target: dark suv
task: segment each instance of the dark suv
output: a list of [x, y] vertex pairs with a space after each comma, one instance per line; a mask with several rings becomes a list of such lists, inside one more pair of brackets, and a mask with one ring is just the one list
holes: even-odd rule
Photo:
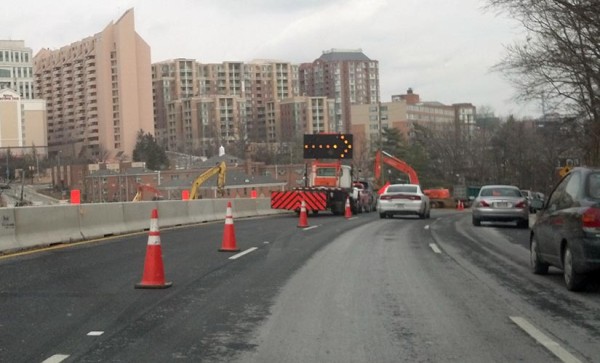
[[534, 206], [538, 211], [535, 223], [532, 227], [530, 237], [530, 258], [532, 271], [537, 274], [546, 274], [550, 265], [563, 270], [565, 283], [568, 289], [572, 291], [582, 290], [585, 286], [586, 279], [591, 272], [600, 271], [600, 169], [579, 167], [573, 169], [562, 178], [548, 197], [545, 203], [537, 200], [533, 201]]

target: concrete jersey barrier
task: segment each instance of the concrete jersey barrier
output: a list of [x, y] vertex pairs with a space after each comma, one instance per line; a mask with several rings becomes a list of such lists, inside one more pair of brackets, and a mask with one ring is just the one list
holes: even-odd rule
[[[53, 244], [73, 242], [120, 234], [144, 231], [149, 228], [152, 209], [157, 208], [159, 215], [159, 227], [167, 227], [208, 222], [225, 219], [227, 199], [203, 199], [201, 200], [106, 203], [69, 205], [35, 206], [12, 208], [0, 208], [0, 252], [11, 252], [23, 249], [48, 246]], [[274, 210], [270, 208], [270, 200], [266, 198], [246, 199], [231, 199], [234, 218], [240, 218], [273, 214], [290, 213], [284, 210]]]

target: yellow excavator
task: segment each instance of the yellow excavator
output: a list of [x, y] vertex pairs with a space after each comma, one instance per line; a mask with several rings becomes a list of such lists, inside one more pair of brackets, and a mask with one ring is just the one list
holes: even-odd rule
[[214, 175], [218, 175], [217, 184], [217, 194], [220, 198], [224, 196], [225, 181], [226, 171], [226, 164], [224, 161], [219, 164], [207, 170], [197, 177], [194, 181], [190, 190], [190, 199], [200, 199], [199, 187], [207, 180]]

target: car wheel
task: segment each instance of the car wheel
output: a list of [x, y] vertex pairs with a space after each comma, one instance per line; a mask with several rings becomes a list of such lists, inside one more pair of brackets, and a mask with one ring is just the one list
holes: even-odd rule
[[379, 213], [381, 219], [382, 217], [382, 219], [386, 218], [386, 214], [384, 213]]
[[538, 244], [535, 235], [531, 237], [530, 250], [530, 265], [533, 273], [542, 275], [548, 273], [549, 265], [541, 261], [537, 252], [538, 248]]
[[481, 223], [480, 219], [476, 218], [477, 217], [472, 217], [472, 222], [474, 226], [480, 226], [481, 224]]
[[564, 250], [563, 259], [563, 270], [565, 283], [568, 290], [573, 291], [580, 291], [584, 287], [585, 283], [585, 275], [578, 273], [574, 270], [573, 261], [573, 256], [568, 243]]

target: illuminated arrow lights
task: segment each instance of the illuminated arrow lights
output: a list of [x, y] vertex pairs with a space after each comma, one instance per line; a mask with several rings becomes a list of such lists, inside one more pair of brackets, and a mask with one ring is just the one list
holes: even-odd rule
[[304, 159], [352, 159], [352, 152], [353, 148], [352, 143], [352, 134], [304, 134]]

